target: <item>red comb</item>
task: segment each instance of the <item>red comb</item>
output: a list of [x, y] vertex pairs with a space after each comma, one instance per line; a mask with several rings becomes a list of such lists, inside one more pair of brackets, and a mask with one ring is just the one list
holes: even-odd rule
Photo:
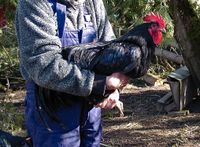
[[154, 12], [152, 12], [148, 14], [142, 19], [146, 22], [157, 22], [160, 26], [161, 28], [165, 28], [166, 25], [164, 20], [161, 15], [153, 13]]

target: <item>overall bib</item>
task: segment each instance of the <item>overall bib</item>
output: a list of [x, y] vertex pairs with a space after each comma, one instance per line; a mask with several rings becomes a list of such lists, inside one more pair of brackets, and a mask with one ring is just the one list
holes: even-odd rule
[[[32, 138], [34, 147], [80, 147], [78, 146], [87, 147], [99, 147], [101, 139], [102, 132], [101, 119], [101, 109], [93, 107], [89, 108], [85, 104], [84, 100], [77, 101], [71, 105], [63, 108], [56, 112], [56, 116], [62, 123], [63, 127], [56, 122], [52, 120], [42, 108], [38, 106], [36, 99], [38, 95], [36, 91], [36, 85], [31, 81], [27, 81], [26, 86], [27, 93], [25, 100], [26, 104], [25, 115], [25, 119], [28, 132]], [[96, 33], [93, 27], [90, 16], [86, 11], [84, 14], [85, 28], [78, 30], [67, 30], [65, 27], [66, 6], [52, 0], [48, 2], [50, 2], [55, 13], [57, 13], [58, 27], [58, 35], [62, 43], [62, 48], [71, 45], [76, 45], [82, 43], [88, 43], [93, 42], [96, 37]]]

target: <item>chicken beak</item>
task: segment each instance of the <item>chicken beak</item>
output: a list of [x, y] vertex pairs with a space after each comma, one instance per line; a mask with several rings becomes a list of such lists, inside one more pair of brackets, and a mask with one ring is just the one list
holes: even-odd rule
[[166, 34], [166, 29], [164, 28], [160, 30], [162, 33]]

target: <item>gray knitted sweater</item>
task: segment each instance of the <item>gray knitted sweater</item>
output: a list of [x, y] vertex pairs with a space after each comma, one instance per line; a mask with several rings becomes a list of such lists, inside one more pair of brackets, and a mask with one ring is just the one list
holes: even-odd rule
[[[91, 71], [84, 69], [80, 69], [76, 64], [68, 62], [62, 58], [61, 51], [62, 51], [60, 39], [56, 36], [57, 32], [57, 20], [55, 15], [50, 4], [47, 0], [19, 0], [17, 9], [16, 14], [16, 28], [18, 43], [20, 51], [20, 64], [21, 72], [25, 80], [32, 80], [40, 86], [58, 91], [80, 96], [86, 96], [90, 95], [92, 91], [96, 90], [97, 94], [98, 92], [97, 87], [98, 83], [101, 83], [103, 79], [105, 85], [105, 76], [95, 75], [95, 73]], [[107, 41], [113, 39], [114, 35], [110, 24], [106, 15], [105, 9], [102, 0], [87, 0], [88, 7], [89, 7], [92, 15], [92, 19], [97, 33], [97, 39], [101, 41]], [[76, 17], [81, 14], [78, 13], [71, 19], [70, 17], [66, 20], [71, 21], [71, 25], [75, 22], [82, 22], [78, 20], [82, 17]], [[77, 13], [71, 12], [75, 14]]]

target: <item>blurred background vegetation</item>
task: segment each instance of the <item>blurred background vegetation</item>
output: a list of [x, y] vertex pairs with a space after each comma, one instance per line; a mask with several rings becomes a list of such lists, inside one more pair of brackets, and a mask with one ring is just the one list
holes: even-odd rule
[[[19, 71], [19, 55], [18, 51], [14, 25], [14, 19], [17, 2], [17, 0], [0, 0], [0, 109], [0, 130], [8, 131], [9, 132], [13, 134], [21, 132], [24, 133], [22, 130], [22, 127], [24, 123], [23, 114], [22, 104], [20, 104], [16, 99], [13, 103], [14, 98], [18, 99], [15, 93], [13, 93], [13, 90], [17, 89], [18, 90], [22, 88], [18, 84], [24, 85], [23, 82], [22, 78]], [[22, 92], [23, 91], [20, 91], [20, 96]]]
[[[1, 0], [0, 3], [0, 51], [0, 105], [1, 109], [0, 118], [0, 129], [9, 130], [12, 132], [19, 129], [23, 121], [22, 112], [17, 111], [17, 107], [11, 107], [15, 104], [9, 104], [5, 98], [6, 95], [2, 94], [16, 89], [24, 88], [19, 86], [20, 82], [22, 86], [24, 81], [23, 81], [19, 71], [19, 56], [16, 39], [14, 25], [14, 16], [17, 3], [17, 0]], [[168, 7], [165, 1], [155, 0], [104, 0], [105, 6], [107, 10], [109, 17], [114, 29], [117, 36], [121, 35], [136, 25], [142, 23], [142, 17], [149, 12], [153, 11], [158, 13], [163, 16], [167, 23], [167, 32], [164, 38], [163, 44], [159, 47], [167, 49], [176, 53], [179, 53], [179, 50], [177, 49], [177, 45], [173, 37], [173, 27], [172, 21], [168, 13]], [[176, 68], [176, 65], [160, 58], [156, 57], [149, 71], [162, 77], [166, 77], [167, 74]], [[12, 116], [18, 117], [16, 119]]]
[[18, 51], [16, 38], [14, 26], [14, 21], [15, 11], [17, 3], [17, 0], [1, 0], [0, 3], [0, 49], [0, 90], [8, 90], [10, 86], [10, 82], [11, 80], [20, 78], [19, 69], [18, 67], [19, 63], [19, 56]]

